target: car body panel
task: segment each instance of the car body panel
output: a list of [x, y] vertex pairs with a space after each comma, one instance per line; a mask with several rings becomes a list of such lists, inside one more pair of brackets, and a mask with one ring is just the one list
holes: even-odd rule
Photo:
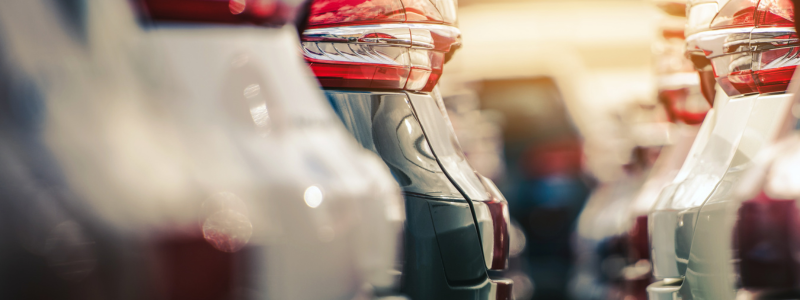
[[792, 106], [793, 94], [780, 94], [778, 95], [760, 95], [744, 130], [743, 136], [731, 165], [720, 183], [699, 211], [693, 239], [685, 282], [686, 287], [682, 287], [682, 293], [690, 293], [694, 299], [720, 299], [734, 298], [737, 292], [736, 285], [737, 273], [734, 264], [732, 235], [735, 213], [739, 206], [733, 197], [737, 186], [741, 183], [744, 173], [761, 150], [775, 139], [784, 121], [784, 117]]
[[[726, 171], [741, 137], [745, 122], [739, 122], [737, 127], [737, 121], [746, 120], [757, 97], [752, 96], [735, 99], [730, 99], [728, 103], [714, 109], [716, 116], [713, 121], [716, 125], [711, 129], [708, 139], [702, 149], [694, 165], [687, 165], [693, 161], [687, 161], [679, 173], [687, 174], [685, 179], [665, 188], [660, 195], [650, 214], [649, 220], [651, 237], [651, 248], [654, 266], [654, 276], [659, 279], [668, 278], [679, 278], [683, 276], [686, 266], [695, 216], [691, 208], [699, 207], [713, 190]], [[688, 174], [683, 170], [690, 170]], [[676, 176], [676, 180], [683, 179]]]
[[[463, 174], [465, 168], [459, 167], [457, 143], [449, 144], [454, 140], [449, 125], [436, 104], [434, 97], [428, 94], [410, 94], [394, 92], [378, 92], [326, 90], [330, 103], [348, 129], [364, 147], [378, 153], [389, 166], [405, 194], [407, 213], [405, 259], [403, 263], [403, 292], [414, 299], [457, 299], [461, 298], [488, 299], [502, 298], [502, 282], [489, 278], [486, 269], [485, 258], [470, 200], [465, 190], [485, 192], [485, 187], [468, 186], [472, 181], [455, 181], [454, 177], [467, 178], [475, 175], [470, 167], [469, 174]], [[440, 155], [451, 161], [443, 164]]]

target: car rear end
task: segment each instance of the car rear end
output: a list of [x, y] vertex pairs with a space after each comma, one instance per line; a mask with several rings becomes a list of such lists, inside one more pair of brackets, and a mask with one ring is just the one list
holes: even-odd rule
[[448, 0], [432, 1], [391, 0], [369, 1], [318, 1], [309, 3], [307, 27], [301, 32], [301, 47], [304, 56], [336, 111], [348, 129], [365, 148], [380, 155], [404, 191], [407, 215], [405, 256], [402, 265], [402, 292], [414, 299], [511, 299], [511, 281], [493, 277], [493, 271], [505, 269], [509, 250], [508, 231], [509, 218], [506, 201], [490, 181], [475, 173], [466, 161], [455, 137], [441, 98], [436, 89], [444, 64], [460, 45], [460, 32], [456, 27], [456, 2]]
[[651, 245], [654, 257], [655, 276], [662, 280], [649, 288], [651, 298], [670, 297], [674, 293], [703, 298], [733, 296], [730, 272], [725, 272], [725, 259], [729, 243], [723, 237], [730, 237], [729, 233], [722, 232], [726, 222], [719, 214], [730, 201], [730, 187], [738, 184], [742, 169], [773, 136], [779, 119], [793, 96], [786, 91], [797, 63], [796, 46], [797, 40], [793, 25], [793, 9], [789, 1], [729, 1], [724, 3], [695, 1], [688, 7], [687, 39], [687, 54], [699, 70], [711, 69], [718, 85], [713, 130], [698, 163], [702, 168], [692, 168], [684, 182], [665, 189], [662, 193], [665, 199], [658, 203], [651, 216], [662, 215], [661, 222], [651, 223]]

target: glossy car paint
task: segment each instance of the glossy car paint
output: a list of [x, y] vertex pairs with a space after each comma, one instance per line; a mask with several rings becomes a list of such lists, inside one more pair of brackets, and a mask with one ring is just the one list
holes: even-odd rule
[[[762, 95], [733, 96], [725, 106], [714, 108], [718, 111], [711, 137], [700, 156], [700, 161], [687, 174], [688, 186], [684, 183], [665, 189], [662, 193], [663, 198], [651, 214], [662, 218], [651, 222], [651, 243], [653, 255], [662, 255], [654, 262], [658, 277], [666, 280], [652, 285], [649, 289], [651, 299], [665, 299], [671, 297], [706, 299], [725, 299], [737, 297], [737, 275], [732, 252], [732, 226], [736, 215], [730, 216], [732, 193], [742, 182], [742, 174], [759, 152], [774, 139], [778, 130], [784, 123], [793, 95], [789, 94]], [[708, 24], [717, 10], [728, 2], [704, 1], [692, 1], [688, 10], [690, 22], [687, 26], [687, 51], [704, 50], [706, 55], [723, 52], [714, 49], [722, 47], [722, 40], [715, 38], [715, 32], [709, 32]], [[722, 91], [717, 90], [718, 98]]]
[[[679, 206], [689, 207], [693, 205], [680, 200], [678, 206], [672, 204], [674, 196], [679, 189], [685, 194], [687, 185], [683, 184], [690, 176], [700, 161], [717, 161], [716, 165], [725, 165], [729, 155], [722, 155], [718, 158], [712, 153], [705, 151], [706, 146], [717, 138], [711, 138], [721, 111], [725, 110], [729, 97], [717, 87], [713, 105], [703, 122], [696, 138], [685, 161], [670, 185], [666, 186], [659, 194], [658, 198], [648, 217], [648, 227], [650, 242], [651, 259], [653, 266], [653, 275], [657, 281], [648, 287], [648, 299], [671, 299], [683, 280], [686, 261], [678, 261], [678, 253], [687, 253], [691, 237], [691, 221], [688, 225], [678, 221]], [[700, 0], [686, 2], [687, 23], [684, 32], [687, 39], [696, 33], [709, 30], [710, 23], [718, 9], [719, 5], [716, 1], [706, 1]], [[695, 200], [695, 205], [700, 205], [709, 191], [700, 191]], [[700, 177], [710, 180], [704, 184], [716, 185], [712, 176], [704, 175]], [[698, 185], [694, 183], [691, 193], [696, 193]], [[678, 230], [680, 223], [687, 226], [680, 226], [683, 230]], [[703, 57], [702, 53], [695, 53], [699, 57]], [[693, 49], [686, 49], [691, 54]], [[692, 220], [690, 213], [687, 220]], [[730, 143], [723, 140], [722, 144]]]
[[698, 211], [693, 238], [689, 255], [685, 281], [681, 289], [681, 294], [691, 294], [694, 299], [718, 299], [736, 296], [735, 282], [736, 278], [732, 252], [732, 226], [734, 219], [726, 212], [733, 199], [733, 193], [742, 182], [744, 171], [751, 165], [753, 160], [766, 145], [773, 143], [791, 106], [793, 94], [780, 94], [778, 95], [760, 95], [748, 119], [735, 155], [727, 171], [713, 192]]
[[464, 159], [442, 107], [437, 104], [436, 94], [422, 94], [403, 92], [363, 92], [327, 90], [328, 98], [346, 126], [366, 149], [373, 151], [382, 157], [403, 190], [406, 200], [407, 218], [405, 256], [403, 271], [402, 292], [414, 299], [510, 299], [510, 281], [490, 279], [487, 272], [488, 260], [485, 243], [478, 234], [479, 230], [493, 225], [478, 210], [474, 210], [475, 202], [489, 200], [490, 194]]
[[[205, 272], [203, 260], [187, 269], [158, 269], [166, 265], [146, 256], [129, 256], [127, 251], [146, 250], [155, 240], [174, 244], [191, 237], [197, 224], [213, 225], [216, 215], [209, 207], [219, 204], [253, 227], [249, 240], [229, 240], [247, 262], [246, 278], [237, 278], [236, 289], [268, 299], [349, 299], [363, 293], [365, 283], [377, 290], [391, 289], [395, 279], [389, 271], [393, 270], [404, 211], [398, 188], [377, 156], [358, 147], [336, 118], [296, 52], [297, 37], [293, 27], [270, 28], [176, 24], [140, 24], [126, 1], [85, 1], [85, 27], [67, 25], [51, 1], [7, 1], [0, 4], [0, 32], [11, 75], [27, 79], [22, 86], [34, 90], [41, 98], [41, 134], [29, 137], [41, 143], [40, 151], [52, 153], [52, 168], [58, 170], [67, 191], [75, 196], [67, 206], [97, 223], [88, 232], [100, 230], [131, 245], [128, 249], [108, 250], [120, 260], [113, 266], [134, 265], [140, 269], [121, 268], [106, 280], [121, 280], [105, 286], [117, 293], [147, 297], [161, 295], [163, 286], [149, 286], [154, 274], [182, 274], [191, 270]], [[15, 93], [23, 104], [38, 99]], [[208, 285], [196, 284], [191, 289], [204, 292]], [[319, 191], [308, 196], [311, 186]], [[84, 36], [76, 38], [73, 28]]]

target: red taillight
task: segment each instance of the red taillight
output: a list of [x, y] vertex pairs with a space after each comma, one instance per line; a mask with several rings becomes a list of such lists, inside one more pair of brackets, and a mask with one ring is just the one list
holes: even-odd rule
[[493, 182], [489, 179], [482, 176], [479, 176], [484, 186], [492, 197], [487, 201], [473, 201], [473, 207], [479, 223], [490, 223], [482, 220], [490, 219], [491, 230], [486, 230], [488, 224], [484, 224], [480, 225], [481, 239], [483, 246], [487, 267], [492, 270], [502, 270], [507, 268], [510, 248], [510, 218], [507, 201]]
[[304, 56], [322, 86], [328, 88], [344, 88], [431, 91], [441, 75], [446, 53], [450, 51], [452, 46], [457, 45], [460, 33], [456, 28], [445, 24], [453, 21], [444, 17], [440, 10], [448, 11], [446, 5], [450, 0], [441, 1], [419, 0], [317, 0], [312, 3], [309, 20], [309, 29], [304, 31], [301, 38]]
[[759, 93], [766, 93], [783, 92], [787, 90], [794, 73], [797, 66], [787, 66], [785, 67], [755, 71], [753, 74]]
[[743, 52], [711, 58], [720, 87], [730, 96], [760, 93], [771, 93], [786, 92], [797, 65], [800, 64], [800, 50], [797, 36], [792, 29], [779, 28], [766, 33], [758, 32], [751, 33], [749, 46], [755, 52]]
[[224, 252], [216, 249], [204, 239], [202, 233], [197, 230], [193, 230], [189, 234], [171, 234], [155, 240], [154, 247], [152, 252], [155, 264], [154, 274], [150, 278], [156, 282], [155, 284], [162, 299], [179, 300], [209, 300], [226, 299], [242, 288], [241, 283], [248, 280], [245, 276], [249, 276], [252, 261], [247, 261], [250, 252], [247, 248], [235, 253]]
[[744, 202], [738, 212], [738, 218], [734, 231], [734, 253], [738, 255], [742, 287], [748, 288], [791, 288], [796, 285], [797, 279], [796, 270], [800, 270], [797, 259], [794, 255], [796, 248], [800, 231], [800, 215], [794, 200], [780, 200], [772, 199], [762, 193], [754, 199]]
[[490, 269], [495, 270], [502, 270], [507, 268], [510, 246], [509, 236], [510, 219], [507, 202], [503, 200], [493, 199], [492, 201], [484, 202], [487, 205], [492, 217], [494, 231], [493, 250], [493, 255]]
[[648, 219], [647, 215], [642, 215], [636, 217], [634, 224], [629, 233], [629, 242], [630, 250], [629, 254], [631, 261], [637, 261], [643, 259], [649, 259], [650, 257], [647, 221]]
[[407, 22], [428, 22], [441, 23], [444, 21], [442, 15], [431, 1], [427, 0], [402, 0], [405, 10]]
[[690, 99], [690, 93], [689, 88], [677, 88], [673, 89], [663, 89], [658, 91], [659, 100], [664, 104], [671, 122], [675, 122], [679, 120], [687, 124], [695, 125], [702, 123], [709, 109], [711, 108], [706, 101], [696, 101], [699, 99]]
[[758, 7], [754, 17], [757, 27], [778, 27], [782, 26], [789, 27], [794, 27], [794, 9], [792, 1], [788, 0], [761, 0], [758, 5]]
[[758, 91], [750, 69], [743, 71], [737, 71], [729, 73], [727, 76], [717, 78], [717, 81], [720, 86], [729, 96], [733, 96], [745, 94], [750, 94], [759, 92]]
[[281, 1], [271, 0], [141, 0], [141, 10], [146, 17], [158, 21], [168, 21], [214, 23], [227, 23], [266, 24], [284, 24], [293, 17], [294, 9]]
[[710, 27], [712, 29], [716, 29], [753, 26], [755, 25], [755, 17], [754, 19], [755, 11], [759, 0], [732, 0], [725, 4], [711, 22]]
[[710, 24], [710, 29], [718, 29], [753, 26], [760, 27], [794, 27], [794, 9], [792, 1], [788, 0], [732, 0], [723, 6]]
[[649, 259], [650, 257], [647, 215], [641, 215], [636, 218], [633, 226], [628, 233], [628, 260], [630, 264], [622, 270], [622, 274], [624, 281], [624, 299], [647, 300], [647, 295], [646, 291], [648, 286], [652, 281], [652, 270]]
[[685, 39], [685, 34], [683, 29], [662, 29], [662, 35], [664, 39]]
[[403, 22], [416, 23], [446, 23], [439, 10], [430, 0], [314, 0], [311, 6], [308, 25], [311, 28], [370, 24], [393, 23]]
[[406, 16], [401, 0], [317, 0], [312, 3], [310, 11], [308, 24], [309, 28], [324, 26], [334, 26], [364, 24], [399, 22], [405, 22]]

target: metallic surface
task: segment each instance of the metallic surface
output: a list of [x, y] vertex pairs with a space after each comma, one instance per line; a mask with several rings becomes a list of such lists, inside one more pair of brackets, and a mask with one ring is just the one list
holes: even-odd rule
[[[377, 45], [390, 45], [426, 49], [436, 49], [442, 51], [448, 51], [450, 46], [458, 40], [460, 33], [459, 29], [451, 26], [434, 24], [380, 24], [376, 25], [363, 25], [308, 29], [303, 32], [301, 37], [303, 41], [314, 42], [328, 42]], [[445, 41], [451, 41], [449, 46]]]
[[686, 277], [687, 287], [682, 288], [682, 293], [690, 293], [694, 299], [733, 299], [737, 292], [736, 286], [737, 274], [732, 248], [733, 226], [740, 203], [733, 196], [737, 186], [742, 184], [744, 171], [751, 165], [754, 158], [764, 147], [776, 139], [777, 133], [790, 109], [793, 95], [777, 95], [759, 96], [747, 121], [742, 138], [729, 168], [714, 191], [699, 211], [695, 228]]
[[381, 93], [326, 91], [329, 100], [347, 128], [364, 147], [380, 155], [406, 194], [418, 194], [439, 199], [458, 200], [465, 201], [458, 189], [451, 183], [438, 164], [418, 122], [415, 117], [405, 93]]
[[[698, 208], [706, 200], [726, 171], [734, 155], [746, 123], [741, 121], [748, 118], [756, 98], [755, 96], [732, 99], [723, 105], [715, 106], [716, 113], [715, 122], [705, 145], [697, 145], [702, 149], [696, 161], [684, 165], [679, 173], [686, 173], [686, 178], [676, 178], [675, 187], [663, 189], [651, 213], [651, 251], [653, 252], [654, 274], [655, 278], [675, 278], [683, 276], [686, 267], [687, 255], [691, 246], [691, 238], [696, 211], [692, 208]], [[674, 241], [674, 247], [669, 246], [670, 240]]]
[[[471, 198], [489, 199], [488, 193], [469, 165], [465, 162], [452, 133], [450, 126], [431, 95], [406, 93], [341, 91], [329, 90], [325, 91], [334, 109], [357, 140], [366, 148], [379, 154], [389, 166], [405, 193], [407, 214], [406, 241], [402, 291], [413, 299], [504, 299], [502, 292], [510, 286], [504, 281], [490, 279], [487, 272], [486, 259], [472, 207]], [[417, 159], [424, 156], [427, 160]]]

